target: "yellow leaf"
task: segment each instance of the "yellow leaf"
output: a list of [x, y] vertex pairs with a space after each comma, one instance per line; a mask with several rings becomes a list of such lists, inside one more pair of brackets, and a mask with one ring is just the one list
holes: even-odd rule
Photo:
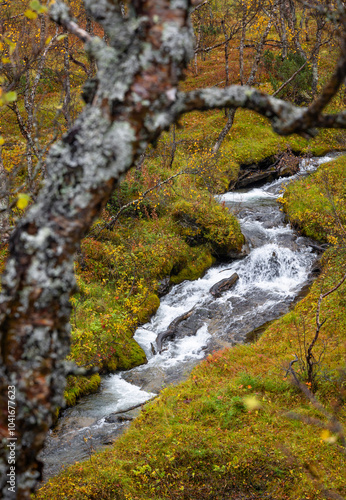
[[16, 204], [18, 208], [22, 210], [25, 209], [30, 201], [30, 197], [28, 194], [24, 193], [20, 193], [18, 196], [17, 202]]
[[261, 404], [259, 400], [257, 398], [253, 396], [251, 396], [243, 398], [243, 402], [245, 406], [248, 410], [255, 410], [260, 409], [262, 405]]
[[36, 19], [38, 16], [39, 15], [35, 12], [29, 9], [25, 11], [24, 14], [28, 19]]
[[336, 442], [337, 441], [337, 437], [332, 435], [329, 430], [325, 429], [321, 432], [321, 439], [326, 442], [330, 444], [332, 444]]
[[4, 138], [0, 136], [0, 146], [2, 146], [5, 142]]
[[5, 94], [5, 98], [6, 102], [13, 102], [17, 100], [17, 93], [14, 91], [10, 91]]

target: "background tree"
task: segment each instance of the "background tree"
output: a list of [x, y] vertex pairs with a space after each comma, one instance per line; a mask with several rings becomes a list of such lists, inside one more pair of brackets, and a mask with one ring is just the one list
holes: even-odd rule
[[[223, 89], [208, 89], [179, 93], [178, 84], [184, 69], [194, 54], [194, 40], [188, 14], [194, 3], [187, 0], [134, 0], [128, 3], [128, 14], [124, 16], [123, 2], [84, 0], [89, 13], [103, 26], [109, 40], [109, 46], [101, 38], [92, 36], [72, 19], [65, 4], [56, 1], [49, 12], [54, 20], [86, 43], [86, 50], [96, 62], [98, 68], [95, 88], [86, 95], [87, 104], [67, 134], [51, 148], [47, 156], [47, 178], [36, 202], [17, 226], [11, 237], [0, 302], [1, 348], [1, 400], [3, 409], [7, 407], [8, 386], [16, 386], [17, 422], [16, 446], [17, 498], [28, 499], [40, 475], [41, 465], [37, 458], [52, 420], [52, 414], [62, 402], [62, 395], [67, 368], [64, 360], [69, 350], [70, 336], [70, 295], [74, 289], [73, 258], [81, 240], [108, 199], [122, 174], [134, 165], [147, 146], [183, 114], [191, 111], [230, 107], [242, 107], [256, 111], [271, 120], [275, 131], [281, 134], [299, 133], [309, 137], [315, 133], [315, 127], [345, 128], [346, 114], [323, 115], [322, 111], [338, 90], [346, 75], [346, 54], [344, 41], [340, 59], [329, 83], [317, 100], [308, 108], [298, 108], [284, 101], [278, 100], [246, 86], [233, 86]], [[2, 449], [0, 470], [3, 498], [11, 497], [6, 485], [7, 463], [7, 415], [4, 411], [1, 422]], [[340, 7], [336, 14], [343, 31], [345, 22], [345, 11]]]

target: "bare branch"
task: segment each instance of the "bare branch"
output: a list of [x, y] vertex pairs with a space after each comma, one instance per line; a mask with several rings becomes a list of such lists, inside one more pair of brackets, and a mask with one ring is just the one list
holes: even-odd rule
[[194, 172], [185, 170], [177, 173], [164, 180], [157, 183], [153, 186], [144, 191], [140, 198], [134, 200], [124, 205], [120, 208], [116, 214], [108, 223], [103, 226], [94, 238], [97, 239], [101, 236], [100, 235], [104, 229], [111, 229], [119, 218], [121, 214], [129, 208], [138, 204], [143, 201], [148, 194], [173, 180], [175, 178], [181, 175], [190, 174]]
[[92, 38], [88, 32], [83, 29], [74, 21], [70, 15], [68, 7], [64, 3], [60, 2], [55, 2], [51, 7], [50, 11], [50, 15], [53, 20], [58, 24], [62, 26], [72, 34], [76, 35], [80, 39], [85, 43], [90, 41]]
[[280, 93], [288, 84], [292, 82], [297, 75], [304, 69], [307, 64], [307, 61], [305, 61], [305, 63], [285, 82], [271, 95], [274, 97]]
[[209, 3], [210, 0], [206, 0], [204, 1], [190, 10], [190, 15], [192, 14], [199, 9], [205, 5]]

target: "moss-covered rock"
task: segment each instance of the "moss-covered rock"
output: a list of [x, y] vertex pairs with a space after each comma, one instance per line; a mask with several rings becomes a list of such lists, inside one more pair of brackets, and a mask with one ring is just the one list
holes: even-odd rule
[[95, 393], [98, 389], [100, 385], [101, 381], [100, 375], [97, 373], [90, 377], [78, 376], [69, 376], [67, 379], [67, 383], [66, 388], [64, 394], [65, 401], [67, 406], [72, 406], [76, 404], [77, 399], [88, 394]]
[[120, 347], [116, 352], [117, 365], [117, 369], [123, 370], [127, 370], [139, 365], [147, 363], [146, 355], [142, 348], [139, 346], [135, 340], [131, 338], [126, 343], [126, 345]]
[[159, 297], [155, 294], [150, 294], [144, 302], [140, 309], [139, 313], [138, 314], [139, 321], [144, 324], [144, 323], [148, 322], [151, 316], [156, 312], [160, 305], [160, 301]]
[[182, 235], [190, 246], [196, 246], [207, 242], [210, 246], [212, 254], [217, 257], [225, 257], [231, 251], [240, 251], [245, 241], [244, 237], [241, 232], [240, 225], [236, 218], [232, 215], [224, 205], [220, 205], [212, 196], [201, 195], [196, 201], [179, 200], [175, 205], [173, 211], [173, 216], [177, 223], [178, 232]]
[[206, 271], [215, 261], [215, 259], [207, 248], [200, 247], [197, 249], [193, 249], [190, 253], [190, 259], [186, 263], [184, 267], [175, 275], [171, 275], [171, 284], [178, 284], [185, 280], [193, 281], [201, 277]]

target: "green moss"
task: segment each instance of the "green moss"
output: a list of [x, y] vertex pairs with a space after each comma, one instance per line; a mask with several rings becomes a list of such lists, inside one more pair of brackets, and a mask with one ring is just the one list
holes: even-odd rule
[[240, 251], [244, 242], [244, 238], [241, 232], [240, 226], [237, 220], [228, 210], [225, 206], [218, 204], [213, 197], [200, 194], [197, 200], [180, 200], [176, 202], [173, 211], [173, 216], [177, 223], [179, 234], [181, 234], [191, 246], [193, 246], [208, 242], [213, 254], [220, 257], [227, 255], [231, 250]]
[[131, 338], [125, 338], [123, 342], [116, 346], [112, 355], [103, 361], [102, 368], [103, 372], [105, 370], [111, 372], [118, 370], [129, 370], [137, 366], [142, 365], [147, 362], [147, 359], [145, 353], [142, 348], [138, 345], [136, 341]]
[[65, 401], [67, 406], [71, 406], [75, 405], [77, 399], [88, 394], [95, 393], [98, 389], [101, 382], [100, 374], [95, 374], [90, 377], [69, 376], [67, 379], [67, 385], [64, 394]]
[[185, 280], [190, 280], [192, 281], [201, 278], [205, 272], [215, 261], [208, 249], [199, 247], [198, 249], [194, 249], [190, 251], [190, 256], [189, 260], [184, 268], [177, 274], [171, 276], [171, 283], [178, 284]]
[[345, 185], [344, 180], [346, 176], [346, 155], [325, 164], [321, 165], [317, 171], [312, 175], [290, 185], [287, 188], [281, 202], [291, 222], [305, 234], [317, 240], [334, 244], [338, 243], [341, 244], [344, 239], [344, 230], [346, 223], [346, 218]]
[[129, 339], [126, 345], [122, 347], [116, 351], [117, 365], [117, 369], [123, 370], [127, 370], [140, 365], [146, 363], [147, 361], [145, 353], [142, 348], [138, 345], [136, 341], [132, 339]]
[[156, 312], [160, 305], [160, 301], [159, 297], [155, 294], [150, 294], [145, 300], [139, 311], [138, 316], [139, 320], [141, 323], [145, 323], [149, 321], [150, 317]]

